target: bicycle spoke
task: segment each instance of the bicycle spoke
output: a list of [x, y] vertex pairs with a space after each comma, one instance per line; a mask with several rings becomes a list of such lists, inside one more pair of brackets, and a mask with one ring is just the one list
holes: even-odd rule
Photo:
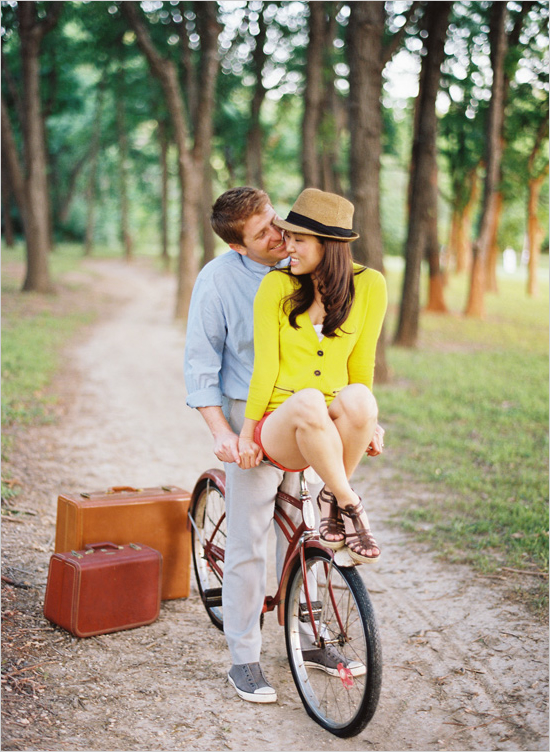
[[212, 480], [208, 480], [194, 501], [192, 512], [192, 553], [198, 588], [211, 621], [221, 630], [223, 626], [223, 620], [221, 604], [219, 593], [223, 578], [223, 568], [227, 535], [225, 527], [225, 504], [222, 490]]
[[[332, 561], [329, 553], [322, 549], [310, 549], [307, 554], [307, 579], [309, 595], [318, 605], [315, 611], [315, 630], [308, 626], [309, 616], [301, 606], [304, 596], [304, 575], [300, 566], [296, 566], [290, 578], [286, 599], [286, 620], [285, 627], [289, 660], [295, 682], [307, 712], [323, 727], [335, 734], [344, 737], [359, 733], [372, 716], [376, 707], [380, 685], [380, 648], [371, 605], [363, 583], [355, 570], [341, 570]], [[310, 658], [305, 661], [302, 652], [305, 648], [303, 641], [313, 645], [313, 630], [319, 635], [316, 641], [317, 655], [326, 656], [327, 670], [323, 670]]]

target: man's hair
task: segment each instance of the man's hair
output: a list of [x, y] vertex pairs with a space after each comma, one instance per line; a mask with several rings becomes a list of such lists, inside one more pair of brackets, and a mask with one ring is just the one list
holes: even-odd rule
[[227, 244], [243, 245], [243, 226], [250, 217], [263, 211], [270, 203], [270, 199], [265, 191], [251, 187], [245, 186], [233, 188], [225, 192], [217, 199], [212, 208], [211, 223], [214, 232]]

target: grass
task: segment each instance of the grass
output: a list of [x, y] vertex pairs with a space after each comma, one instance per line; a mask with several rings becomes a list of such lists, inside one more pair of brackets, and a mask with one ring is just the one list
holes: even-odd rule
[[[390, 454], [379, 459], [398, 466], [404, 483], [412, 478], [426, 485], [422, 500], [398, 513], [403, 525], [425, 539], [449, 559], [468, 562], [487, 574], [503, 566], [526, 571], [548, 572], [548, 280], [543, 277], [539, 299], [527, 298], [522, 274], [499, 280], [499, 295], [487, 295], [485, 320], [464, 319], [459, 313], [466, 300], [466, 278], [453, 278], [445, 293], [452, 315], [422, 314], [418, 348], [411, 350], [389, 346], [387, 356], [393, 375], [392, 383], [375, 387]], [[395, 331], [401, 272], [394, 268], [388, 272], [390, 307], [387, 322], [388, 339]], [[547, 584], [542, 580], [537, 598], [544, 600]]]
[[[23, 276], [23, 248], [2, 249], [2, 460], [7, 461], [12, 450], [13, 435], [19, 428], [52, 420], [56, 398], [50, 388], [53, 377], [60, 370], [62, 353], [70, 337], [93, 318], [93, 313], [79, 294], [80, 284], [62, 282], [64, 275], [79, 268], [82, 251], [76, 246], [69, 245], [60, 247], [51, 257], [52, 278], [59, 289], [57, 294], [48, 296], [20, 292]], [[16, 492], [10, 481], [9, 467], [4, 469], [2, 480], [2, 499], [10, 499]]]

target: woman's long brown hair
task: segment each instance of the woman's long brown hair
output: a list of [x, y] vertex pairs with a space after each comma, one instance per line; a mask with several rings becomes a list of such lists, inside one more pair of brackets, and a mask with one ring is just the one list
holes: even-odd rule
[[[322, 332], [324, 336], [333, 337], [337, 335], [337, 330], [341, 328], [348, 316], [355, 297], [353, 260], [349, 243], [315, 236], [324, 245], [324, 255], [315, 272], [322, 303], [325, 310], [325, 315]], [[292, 327], [298, 330], [297, 317], [308, 310], [314, 301], [314, 286], [311, 274], [305, 274], [294, 277], [299, 284], [294, 292], [286, 298], [283, 305]]]

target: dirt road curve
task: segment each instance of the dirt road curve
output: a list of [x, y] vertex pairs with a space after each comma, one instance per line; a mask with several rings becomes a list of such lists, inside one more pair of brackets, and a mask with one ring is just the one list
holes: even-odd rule
[[[217, 464], [212, 454], [210, 437], [198, 414], [186, 408], [182, 369], [184, 331], [172, 322], [174, 281], [143, 266], [91, 261], [94, 296], [104, 302], [106, 315], [70, 353], [67, 371], [57, 386], [65, 391], [64, 415], [55, 425], [39, 427], [21, 437], [12, 470], [22, 488], [16, 507], [33, 513], [3, 524], [3, 574], [31, 588], [3, 587], [5, 618], [4, 645], [17, 635], [16, 649], [25, 647], [25, 660], [4, 668], [2, 749], [49, 750], [446, 750], [548, 750], [547, 701], [548, 692], [547, 629], [507, 596], [509, 583], [477, 576], [464, 566], [445, 566], [391, 525], [389, 516], [421, 490], [397, 486], [390, 475], [377, 479], [375, 461], [353, 481], [368, 502], [372, 523], [384, 550], [378, 568], [361, 567], [379, 618], [385, 665], [381, 703], [372, 723], [357, 737], [341, 741], [311, 722], [301, 705], [285, 659], [284, 636], [272, 613], [264, 625], [263, 666], [279, 693], [278, 704], [257, 707], [239, 700], [225, 681], [228, 659], [223, 636], [211, 626], [194, 588], [189, 599], [164, 602], [159, 620], [149, 627], [81, 641], [48, 624], [41, 613], [49, 557], [53, 550], [57, 494], [61, 491], [94, 490], [118, 484], [145, 486], [172, 484], [191, 489], [202, 470]], [[18, 618], [17, 631], [10, 631], [10, 620]]]

